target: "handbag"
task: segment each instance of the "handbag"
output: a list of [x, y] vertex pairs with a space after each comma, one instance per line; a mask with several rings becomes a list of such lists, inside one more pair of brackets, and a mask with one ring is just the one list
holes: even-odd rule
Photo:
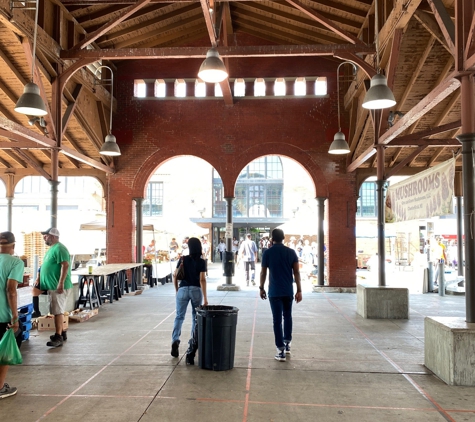
[[15, 334], [13, 328], [9, 328], [2, 338], [0, 342], [0, 365], [17, 365], [22, 363], [22, 357], [16, 341]]
[[176, 276], [177, 280], [184, 280], [185, 278], [185, 272], [183, 263], [184, 259], [185, 258], [180, 258], [180, 264], [177, 270], [177, 272]]

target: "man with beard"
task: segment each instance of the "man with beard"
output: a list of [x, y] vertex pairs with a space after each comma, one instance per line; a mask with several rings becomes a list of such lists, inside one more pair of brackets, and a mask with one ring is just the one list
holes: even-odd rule
[[64, 313], [70, 289], [72, 288], [70, 262], [70, 255], [68, 250], [59, 240], [60, 235], [58, 229], [50, 227], [47, 231], [41, 232], [46, 245], [50, 247], [46, 253], [40, 270], [38, 274], [32, 294], [37, 297], [43, 291], [47, 291], [49, 297], [50, 309], [50, 313], [54, 315], [55, 329], [55, 334], [51, 336], [47, 346], [52, 347], [59, 347], [63, 345], [63, 341], [67, 339], [66, 331], [63, 331]]

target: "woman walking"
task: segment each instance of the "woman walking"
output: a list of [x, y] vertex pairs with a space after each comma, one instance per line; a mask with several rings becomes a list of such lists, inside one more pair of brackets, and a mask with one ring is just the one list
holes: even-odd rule
[[[201, 258], [202, 252], [202, 246], [200, 240], [193, 237], [188, 240], [189, 255], [183, 257], [178, 261], [177, 268], [174, 273], [173, 280], [176, 291], [176, 314], [172, 336], [171, 356], [175, 357], [179, 357], [179, 349], [181, 330], [186, 313], [188, 304], [191, 300], [192, 310], [192, 322], [191, 337], [189, 341], [189, 347], [187, 351], [186, 364], [194, 365], [194, 358], [197, 348], [197, 338], [196, 333], [197, 329], [196, 322], [196, 308], [202, 304], [207, 305], [206, 278], [206, 262]], [[178, 280], [177, 277], [178, 268], [183, 261], [185, 275], [183, 280]]]

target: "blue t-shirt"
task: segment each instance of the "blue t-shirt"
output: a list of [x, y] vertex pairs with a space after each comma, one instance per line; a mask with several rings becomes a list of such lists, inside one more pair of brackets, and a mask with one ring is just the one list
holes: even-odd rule
[[[180, 280], [179, 287], [189, 286], [193, 286], [200, 287], [200, 272], [206, 272], [206, 261], [201, 258], [195, 261], [190, 255], [182, 257], [185, 273], [185, 280]], [[180, 264], [180, 259], [177, 264], [177, 269]]]
[[294, 250], [283, 245], [277, 243], [265, 251], [262, 257], [262, 262], [261, 266], [269, 269], [269, 280], [268, 297], [278, 297], [293, 296], [293, 266], [295, 262], [298, 262], [298, 258]]

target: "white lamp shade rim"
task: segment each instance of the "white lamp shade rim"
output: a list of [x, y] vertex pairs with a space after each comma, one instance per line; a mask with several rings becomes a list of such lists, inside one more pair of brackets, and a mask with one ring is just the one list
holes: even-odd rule
[[113, 134], [108, 134], [105, 139], [105, 141], [101, 148], [100, 153], [100, 154], [104, 155], [113, 156], [117, 156], [121, 155], [120, 149], [116, 142], [116, 138]]
[[228, 77], [228, 73], [226, 68], [222, 60], [220, 59], [219, 54], [216, 49], [212, 48], [213, 49], [208, 50], [207, 56], [201, 65], [198, 74], [199, 78], [206, 82], [211, 83], [218, 83], [224, 81]]
[[337, 155], [348, 154], [350, 151], [348, 144], [345, 139], [343, 132], [339, 132], [335, 134], [334, 139], [331, 145], [330, 146], [328, 153]]
[[387, 85], [387, 80], [385, 76], [381, 74], [376, 74], [371, 80], [371, 85], [365, 96], [362, 107], [368, 109], [382, 109], [389, 108], [395, 105], [396, 101], [394, 96], [392, 92]]
[[31, 82], [25, 85], [23, 93], [16, 103], [14, 110], [19, 113], [31, 116], [44, 116], [48, 114], [45, 104], [40, 94], [40, 90], [38, 86]]

